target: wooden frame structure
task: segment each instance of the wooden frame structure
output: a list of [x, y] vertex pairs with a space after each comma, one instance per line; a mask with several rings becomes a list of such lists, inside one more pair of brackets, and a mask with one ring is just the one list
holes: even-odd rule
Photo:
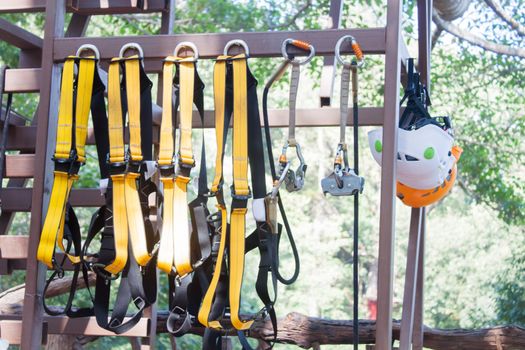
[[[6, 70], [6, 92], [40, 92], [40, 104], [32, 125], [24, 126], [14, 117], [9, 128], [8, 150], [19, 150], [20, 154], [7, 156], [5, 172], [10, 184], [0, 192], [2, 211], [0, 218], [0, 273], [6, 274], [15, 269], [26, 269], [26, 288], [22, 318], [8, 319], [0, 315], [0, 337], [21, 344], [22, 349], [37, 349], [48, 333], [95, 335], [110, 335], [97, 326], [94, 318], [69, 319], [65, 317], [43, 316], [42, 300], [46, 267], [36, 261], [36, 254], [43, 216], [46, 211], [53, 179], [51, 156], [56, 129], [61, 61], [84, 43], [94, 44], [99, 48], [102, 61], [118, 55], [118, 49], [124, 44], [132, 41], [140, 44], [144, 50], [146, 71], [160, 73], [161, 59], [171, 53], [176, 44], [182, 41], [192, 41], [198, 46], [201, 58], [210, 58], [221, 54], [225, 43], [232, 39], [242, 39], [249, 45], [251, 57], [279, 57], [281, 42], [288, 36], [314, 44], [318, 55], [326, 56], [325, 62], [327, 66], [333, 65], [333, 50], [336, 42], [342, 35], [351, 34], [359, 41], [365, 54], [385, 54], [385, 86], [384, 107], [362, 108], [360, 126], [383, 125], [383, 163], [381, 171], [381, 185], [378, 286], [378, 316], [376, 326], [376, 350], [392, 349], [392, 308], [395, 225], [395, 156], [397, 152], [397, 128], [399, 116], [399, 92], [402, 64], [408, 57], [408, 51], [401, 34], [402, 0], [387, 0], [387, 27], [364, 29], [338, 29], [342, 5], [340, 0], [332, 0], [330, 13], [333, 19], [332, 29], [313, 31], [250, 33], [190, 34], [173, 34], [175, 0], [148, 0], [145, 11], [136, 7], [137, 0], [3, 0], [0, 4], [0, 13], [32, 12], [45, 11], [45, 38], [40, 38], [0, 18], [0, 39], [20, 48], [20, 63], [18, 68]], [[412, 209], [402, 319], [400, 349], [422, 349], [423, 331], [423, 282], [425, 209]], [[144, 12], [162, 12], [161, 36], [147, 36], [88, 38], [83, 36], [91, 15]], [[419, 67], [423, 82], [429, 84], [430, 62], [430, 25], [432, 6], [432, 0], [418, 0], [419, 46]], [[297, 126], [318, 126], [339, 125], [338, 108], [298, 110]], [[156, 309], [153, 305], [138, 325], [123, 335], [143, 337], [143, 347], [147, 348], [155, 343]], [[13, 216], [16, 211], [31, 212], [29, 236], [5, 236]], [[72, 206], [94, 207], [103, 204], [97, 189], [74, 189], [71, 196]], [[286, 111], [274, 110], [270, 112], [270, 123], [276, 127], [287, 125]], [[322, 96], [330, 95], [333, 73], [323, 73]], [[205, 118], [205, 127], [213, 127], [213, 115], [207, 111]], [[66, 12], [73, 12], [68, 28], [64, 31]], [[25, 188], [26, 178], [34, 178], [33, 188]], [[160, 111], [154, 108], [154, 121], [160, 123]], [[88, 142], [94, 143], [91, 134]], [[317, 118], [322, 112], [323, 120]]]

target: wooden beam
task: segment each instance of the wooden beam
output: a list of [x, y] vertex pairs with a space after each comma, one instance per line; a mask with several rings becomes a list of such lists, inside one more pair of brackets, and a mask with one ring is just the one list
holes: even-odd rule
[[29, 240], [29, 236], [25, 235], [0, 235], [0, 259], [26, 259]]
[[[148, 8], [143, 10], [136, 7], [132, 7], [130, 0], [112, 0], [108, 2], [108, 7], [103, 7], [100, 0], [74, 0], [76, 1], [68, 0], [67, 3], [67, 11], [77, 13], [89, 15], [94, 14], [116, 14], [139, 13], [147, 13], [165, 11], [165, 5], [164, 0], [148, 0]], [[0, 0], [0, 13], [40, 12], [44, 12], [46, 8], [46, 0], [16, 0], [14, 1]]]
[[7, 69], [6, 72], [5, 92], [21, 93], [38, 92], [40, 88], [41, 68], [24, 68], [22, 69]]
[[385, 83], [383, 137], [383, 151], [381, 173], [381, 186], [379, 224], [379, 249], [378, 256], [377, 327], [376, 350], [392, 350], [392, 313], [394, 250], [395, 234], [395, 205], [397, 138], [397, 132], [399, 116], [400, 61], [400, 40], [402, 13], [402, 0], [387, 0], [387, 21], [385, 65]]
[[[320, 87], [320, 106], [322, 107], [331, 105], [331, 97], [332, 97], [336, 74], [335, 73], [335, 56], [325, 56], [323, 60], [323, 66], [321, 74]], [[341, 19], [341, 15], [343, 8], [343, 0], [330, 0], [330, 8], [329, 15], [331, 20], [330, 27], [332, 29], [336, 29], [340, 27]]]
[[4, 174], [4, 178], [32, 178], [34, 174], [34, 154], [25, 154], [11, 155], [7, 154], [5, 158]]
[[43, 44], [43, 39], [31, 33], [20, 27], [15, 25], [8, 21], [0, 17], [0, 39], [12, 45], [21, 49], [41, 49]]
[[[0, 194], [0, 198], [2, 201], [2, 209], [8, 211], [29, 212], [34, 208], [32, 200], [32, 196], [33, 188], [4, 188]], [[104, 198], [100, 193], [100, 189], [90, 188], [83, 189], [74, 189], [71, 191], [70, 200], [71, 205], [75, 207], [99, 207], [104, 205]]]
[[[287, 38], [291, 37], [308, 42], [315, 46], [317, 56], [332, 55], [337, 40], [344, 35], [351, 34], [359, 41], [365, 54], [385, 54], [385, 28], [371, 28], [369, 29], [350, 29], [291, 31], [261, 32], [219, 33], [162, 35], [152, 36], [112, 37], [60, 38], [55, 39], [54, 61], [62, 61], [82, 44], [93, 44], [99, 49], [102, 59], [107, 60], [118, 56], [121, 47], [125, 44], [131, 42], [138, 43], [143, 48], [145, 57], [149, 60], [153, 60], [159, 62], [167, 56], [172, 54], [176, 45], [182, 41], [192, 41], [198, 48], [200, 58], [214, 58], [223, 53], [223, 49], [226, 43], [233, 39], [242, 39], [249, 45], [251, 57], [281, 57], [281, 44]], [[304, 55], [304, 52], [297, 50], [297, 54]]]
[[[7, 341], [11, 345], [17, 345], [21, 344], [22, 336], [22, 332], [23, 326], [22, 321], [18, 320], [0, 320], [0, 338]], [[45, 344], [47, 341], [47, 324], [44, 324], [42, 328], [42, 335], [41, 333], [42, 344]]]

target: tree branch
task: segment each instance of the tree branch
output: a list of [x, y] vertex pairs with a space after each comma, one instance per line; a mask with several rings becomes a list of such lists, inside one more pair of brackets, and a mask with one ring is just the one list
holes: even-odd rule
[[297, 11], [294, 15], [287, 19], [285, 23], [276, 25], [274, 26], [269, 26], [269, 30], [273, 30], [286, 28], [292, 25], [296, 26], [295, 22], [302, 14], [304, 12], [312, 5], [312, 0], [307, 0]]
[[503, 20], [510, 25], [512, 29], [516, 31], [520, 36], [525, 36], [525, 26], [522, 25], [510, 15], [504, 11], [504, 10], [501, 6], [497, 1], [489, 0], [485, 0], [485, 3]]
[[462, 40], [464, 40], [472, 44], [494, 53], [525, 58], [525, 49], [494, 43], [486, 40], [460, 28], [450, 22], [445, 21], [438, 16], [435, 12], [432, 16], [433, 21], [438, 27]]

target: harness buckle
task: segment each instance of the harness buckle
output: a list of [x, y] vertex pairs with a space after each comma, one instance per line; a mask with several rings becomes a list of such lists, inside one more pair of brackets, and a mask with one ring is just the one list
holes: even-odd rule
[[54, 156], [52, 158], [55, 164], [55, 171], [59, 171], [67, 173], [69, 175], [75, 175], [79, 173], [80, 167], [83, 163], [78, 161], [78, 155], [76, 149], [71, 149], [68, 158], [58, 158]]
[[[292, 143], [291, 144], [289, 140], [283, 147], [281, 155], [279, 158], [279, 170], [280, 178], [284, 176], [284, 180], [285, 186], [288, 192], [294, 192], [300, 190], [304, 187], [305, 174], [307, 167], [305, 163], [304, 158], [302, 154], [301, 147], [297, 142]], [[286, 159], [287, 148], [292, 147], [296, 148], [296, 154], [298, 158], [300, 163], [294, 172], [294, 170], [290, 169], [290, 162]]]

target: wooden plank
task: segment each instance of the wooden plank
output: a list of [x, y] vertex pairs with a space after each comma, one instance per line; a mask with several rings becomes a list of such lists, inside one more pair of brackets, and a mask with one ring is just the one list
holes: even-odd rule
[[5, 92], [21, 93], [38, 92], [40, 87], [41, 69], [39, 68], [24, 68], [20, 69], [10, 69], [6, 70], [6, 75]]
[[[81, 334], [84, 336], [115, 336], [117, 335], [100, 327], [99, 327], [94, 317], [70, 318], [65, 316], [46, 316], [45, 320], [48, 324], [48, 333], [53, 334], [76, 335]], [[135, 326], [128, 331], [118, 335], [118, 336], [137, 337], [148, 337], [149, 320], [143, 317]], [[127, 317], [123, 320], [126, 321]]]
[[22, 0], [8, 1], [2, 0], [0, 3], [0, 13], [6, 13], [29, 12], [41, 12], [45, 11], [46, 0]]
[[29, 240], [29, 236], [25, 235], [0, 235], [0, 259], [26, 259]]
[[5, 161], [4, 174], [4, 178], [32, 178], [34, 174], [34, 154], [20, 154], [16, 155], [6, 155]]
[[[78, 1], [78, 8], [72, 8], [72, 0], [68, 0], [67, 12], [75, 12], [83, 14], [121, 14], [141, 12], [141, 13], [156, 12], [163, 11], [165, 8], [164, 0], [148, 0], [148, 8], [144, 10], [145, 11], [130, 6], [130, 0], [113, 0], [109, 1], [109, 7], [101, 7], [101, 0], [84, 0]], [[16, 0], [14, 1], [0, 0], [0, 13], [38, 12], [45, 12], [46, 0]]]
[[43, 44], [43, 39], [8, 21], [0, 17], [0, 40], [2, 40], [21, 49], [41, 49]]
[[[16, 345], [21, 344], [22, 334], [23, 325], [21, 320], [0, 320], [0, 338], [7, 341], [11, 345]], [[42, 331], [41, 340], [42, 338], [42, 344], [45, 344], [47, 341], [47, 324], [43, 324]]]
[[[33, 188], [5, 188], [0, 193], [0, 198], [2, 201], [2, 210], [11, 211], [27, 212], [31, 211], [33, 205], [31, 196], [33, 191]], [[93, 188], [86, 188], [82, 189], [74, 189], [71, 191], [70, 200], [71, 205], [75, 207], [101, 207], [104, 203], [104, 198], [101, 194], [99, 189]]]
[[[323, 30], [291, 31], [260, 32], [218, 33], [161, 35], [153, 36], [111, 37], [61, 38], [55, 39], [54, 61], [61, 61], [83, 44], [93, 44], [99, 49], [103, 60], [107, 60], [118, 55], [121, 47], [125, 44], [131, 42], [138, 43], [143, 48], [145, 57], [158, 62], [167, 56], [172, 54], [176, 45], [182, 41], [192, 41], [198, 48], [200, 58], [213, 58], [223, 53], [223, 48], [228, 41], [235, 39], [242, 39], [249, 45], [251, 57], [281, 57], [281, 44], [285, 39], [290, 37], [308, 42], [315, 46], [316, 54], [321, 56], [332, 55], [337, 40], [344, 35], [353, 35], [360, 43], [364, 54], [385, 54], [385, 28], [371, 28], [369, 29], [345, 29]], [[297, 55], [304, 55], [305, 53], [298, 50]]]

